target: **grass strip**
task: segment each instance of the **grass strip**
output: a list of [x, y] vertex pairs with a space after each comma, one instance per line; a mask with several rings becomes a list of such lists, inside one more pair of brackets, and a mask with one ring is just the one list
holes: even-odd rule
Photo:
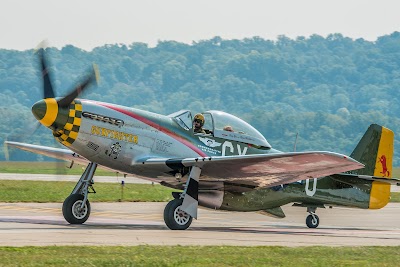
[[[52, 182], [44, 181], [24, 181], [0, 180], [0, 202], [37, 202], [41, 203], [52, 202], [57, 202], [62, 203], [71, 192], [77, 182], [56, 181]], [[133, 202], [162, 202], [171, 200], [172, 198], [171, 192], [175, 190], [160, 185], [142, 184], [125, 184], [123, 188], [122, 188], [121, 184], [113, 183], [95, 183], [94, 187], [97, 193], [95, 194], [90, 194], [90, 201], [95, 202], [114, 202], [118, 201]]]
[[400, 255], [400, 247], [281, 247], [273, 246], [251, 247], [217, 246], [134, 246], [130, 247], [106, 246], [49, 246], [47, 247], [0, 247], [0, 258], [1, 266], [300, 266], [398, 266]]

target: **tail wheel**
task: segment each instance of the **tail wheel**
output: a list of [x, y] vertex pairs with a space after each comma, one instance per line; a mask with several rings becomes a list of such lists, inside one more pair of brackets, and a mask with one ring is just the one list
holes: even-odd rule
[[72, 194], [68, 197], [67, 197], [63, 204], [63, 208], [62, 209], [65, 220], [71, 224], [82, 224], [89, 218], [91, 209], [90, 204], [88, 200], [87, 199], [85, 203], [82, 208], [83, 199], [84, 201], [84, 196], [80, 194]]
[[315, 214], [311, 214], [307, 216], [306, 221], [306, 225], [310, 228], [317, 228], [319, 224], [319, 217]]
[[164, 220], [168, 228], [172, 230], [184, 230], [188, 228], [191, 224], [193, 218], [188, 214], [180, 209], [181, 206], [183, 201], [182, 199], [174, 199], [167, 204], [164, 210]]

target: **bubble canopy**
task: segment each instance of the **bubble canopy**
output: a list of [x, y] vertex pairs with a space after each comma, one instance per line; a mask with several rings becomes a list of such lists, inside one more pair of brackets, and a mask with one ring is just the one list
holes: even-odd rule
[[[202, 113], [205, 118], [205, 124], [202, 126], [206, 133], [196, 133], [196, 135], [205, 135], [241, 142], [255, 146], [261, 149], [269, 149], [272, 147], [261, 133], [245, 121], [231, 114], [221, 111], [211, 110]], [[168, 116], [174, 119], [176, 123], [189, 132], [192, 128], [192, 113], [188, 110], [181, 110], [169, 115]]]
[[205, 115], [209, 114], [212, 119], [213, 129], [213, 136], [233, 140], [267, 148], [271, 148], [271, 146], [262, 134], [252, 126], [243, 120], [231, 114], [221, 111], [212, 110], [202, 113]]

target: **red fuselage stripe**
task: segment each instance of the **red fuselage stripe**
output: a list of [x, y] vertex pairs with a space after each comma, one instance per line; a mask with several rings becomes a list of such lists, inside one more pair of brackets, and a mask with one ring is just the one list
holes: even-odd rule
[[207, 157], [208, 156], [204, 152], [187, 140], [177, 135], [168, 129], [150, 120], [139, 115], [121, 108], [110, 105], [103, 103], [97, 103], [98, 104], [124, 114], [144, 123], [162, 132], [175, 139], [181, 143], [185, 145], [194, 151], [199, 155], [203, 157]]

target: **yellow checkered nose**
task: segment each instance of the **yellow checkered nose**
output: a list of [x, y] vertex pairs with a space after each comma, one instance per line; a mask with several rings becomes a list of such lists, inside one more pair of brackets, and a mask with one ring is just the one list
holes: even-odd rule
[[32, 112], [36, 119], [43, 125], [53, 130], [53, 134], [56, 139], [61, 143], [67, 146], [71, 145], [76, 139], [78, 135], [80, 127], [81, 121], [82, 109], [82, 105], [80, 101], [76, 99], [70, 104], [68, 108], [60, 108], [55, 98], [49, 98], [39, 101], [32, 106]]

